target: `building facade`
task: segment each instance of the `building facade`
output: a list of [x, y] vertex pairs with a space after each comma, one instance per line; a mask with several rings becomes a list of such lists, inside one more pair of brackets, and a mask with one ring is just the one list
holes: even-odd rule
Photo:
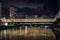
[[1, 1], [0, 3], [0, 19], [1, 17]]
[[11, 6], [9, 10], [10, 12], [10, 18], [15, 18], [16, 16], [16, 8], [13, 6]]

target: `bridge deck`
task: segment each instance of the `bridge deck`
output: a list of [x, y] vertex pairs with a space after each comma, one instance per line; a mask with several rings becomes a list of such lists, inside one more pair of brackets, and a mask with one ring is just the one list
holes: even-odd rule
[[4, 22], [55, 22], [56, 19], [0, 19]]

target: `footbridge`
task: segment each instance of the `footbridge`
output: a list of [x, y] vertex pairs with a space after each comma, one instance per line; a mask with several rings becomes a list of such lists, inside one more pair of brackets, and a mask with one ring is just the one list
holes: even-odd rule
[[53, 18], [54, 19], [1, 19], [2, 22], [43, 22], [41, 23], [46, 22], [55, 22], [57, 20]]

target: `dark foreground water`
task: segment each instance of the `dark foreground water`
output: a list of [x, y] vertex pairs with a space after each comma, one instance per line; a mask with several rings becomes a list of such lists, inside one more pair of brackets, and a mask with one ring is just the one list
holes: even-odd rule
[[[45, 32], [45, 29], [40, 29], [40, 28], [26, 28], [26, 29], [22, 29], [20, 28], [20, 29], [7, 29], [7, 30], [2, 30], [2, 31], [0, 31], [0, 40], [51, 40], [51, 38], [50, 37], [38, 36], [37, 35], [46, 34], [44, 33]], [[34, 35], [34, 36], [27, 36], [30, 35], [32, 33], [32, 35]], [[53, 40], [53, 37], [52, 37], [52, 40]], [[47, 32], [49, 32], [47, 31]], [[27, 30], [28, 30], [28, 31]], [[25, 32], [26, 32], [26, 33]], [[28, 33], [27, 33], [28, 32]], [[25, 35], [26, 34], [26, 35]]]
[[38, 38], [28, 37], [21, 36], [11, 37], [11, 38], [7, 36], [8, 37], [4, 37], [0, 38], [0, 40], [51, 40], [47, 38], [36, 37]]

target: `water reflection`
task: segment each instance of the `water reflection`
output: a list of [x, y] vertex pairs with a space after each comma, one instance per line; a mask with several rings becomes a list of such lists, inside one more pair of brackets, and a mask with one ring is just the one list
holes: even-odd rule
[[[0, 40], [48, 40], [46, 37], [46, 36], [51, 36], [47, 33], [49, 31], [44, 28], [40, 28], [40, 27], [31, 27], [31, 28], [28, 28], [27, 26], [25, 26], [25, 29], [23, 29], [20, 27], [19, 29], [18, 28], [6, 29], [6, 30], [2, 30], [2, 31], [0, 31]], [[50, 40], [50, 39], [49, 40]]]

